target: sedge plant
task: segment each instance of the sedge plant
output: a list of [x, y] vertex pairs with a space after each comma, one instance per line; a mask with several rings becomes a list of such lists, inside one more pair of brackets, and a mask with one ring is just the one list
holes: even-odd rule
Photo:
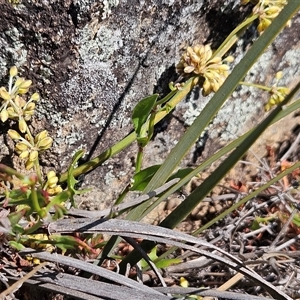
[[[38, 132], [30, 124], [40, 97], [38, 93], [28, 94], [33, 82], [18, 76], [18, 69], [14, 66], [9, 70], [8, 87], [0, 87], [1, 106], [0, 116], [2, 123], [15, 124], [6, 132], [14, 142], [15, 152], [19, 158], [24, 161], [24, 170], [16, 170], [0, 163], [0, 178], [3, 197], [2, 208], [6, 213], [1, 226], [7, 240], [11, 246], [19, 250], [30, 243], [33, 248], [47, 245], [53, 251], [53, 246], [60, 247], [64, 253], [71, 248], [83, 249], [91, 254], [98, 256], [99, 264], [106, 258], [111, 257], [119, 238], [113, 237], [106, 243], [99, 237], [64, 236], [56, 234], [47, 236], [38, 234], [45, 223], [62, 218], [67, 215], [70, 206], [75, 206], [75, 195], [84, 192], [76, 189], [76, 178], [97, 168], [104, 162], [126, 148], [135, 141], [138, 145], [135, 174], [132, 181], [115, 202], [119, 204], [129, 190], [137, 190], [147, 194], [158, 188], [174, 177], [180, 179], [172, 187], [158, 195], [154, 202], [151, 198], [129, 211], [125, 210], [124, 218], [130, 221], [139, 221], [161, 202], [218, 159], [226, 157], [222, 164], [174, 210], [158, 225], [172, 229], [180, 223], [218, 183], [238, 161], [267, 127], [300, 107], [300, 99], [289, 105], [288, 103], [299, 89], [299, 83], [291, 92], [286, 86], [279, 86], [278, 82], [282, 76], [280, 70], [275, 76], [274, 86], [269, 87], [243, 81], [246, 74], [266, 48], [286, 26], [290, 26], [292, 16], [300, 9], [300, 2], [280, 0], [258, 0], [248, 1], [242, 0], [241, 4], [245, 5], [249, 2], [253, 5], [252, 14], [227, 37], [217, 50], [211, 49], [210, 45], [195, 44], [187, 47], [176, 67], [180, 79], [179, 83], [170, 83], [170, 93], [161, 99], [157, 93], [146, 97], [137, 104], [132, 113], [134, 132], [130, 134], [93, 159], [79, 166], [75, 166], [84, 152], [75, 153], [68, 171], [57, 175], [55, 169], [45, 172], [40, 165], [40, 158], [44, 151], [50, 151], [53, 140], [45, 129]], [[266, 112], [272, 110], [263, 121], [248, 132], [235, 140], [196, 167], [174, 172], [186, 154], [238, 85], [253, 86], [269, 93], [270, 97], [264, 108]], [[174, 109], [196, 86], [200, 86], [203, 96], [214, 94], [211, 100], [173, 149], [163, 164], [143, 169], [143, 150], [151, 141], [155, 125]], [[241, 61], [231, 70], [230, 64], [235, 60], [228, 52], [242, 35], [254, 22], [258, 22], [257, 29], [260, 35]], [[126, 273], [127, 264], [134, 265], [142, 258], [141, 251], [135, 249], [120, 261], [120, 273]], [[198, 230], [195, 235], [213, 225], [228, 213], [246, 202], [254, 196], [256, 191]], [[265, 188], [298, 167], [298, 162], [259, 189]], [[146, 252], [154, 248], [155, 242], [143, 242], [139, 245]], [[155, 255], [151, 255], [159, 266], [168, 264], [164, 257], [160, 258]], [[91, 243], [101, 249], [96, 252]]]

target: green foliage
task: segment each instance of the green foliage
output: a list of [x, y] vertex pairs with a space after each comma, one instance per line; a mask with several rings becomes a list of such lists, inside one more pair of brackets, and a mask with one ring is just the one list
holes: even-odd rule
[[151, 137], [148, 136], [147, 133], [148, 128], [143, 128], [144, 123], [146, 122], [153, 109], [158, 98], [158, 94], [157, 94], [150, 96], [143, 99], [139, 102], [138, 103], [135, 107], [132, 114], [132, 119], [137, 137], [137, 142], [142, 145], [143, 145], [148, 142], [148, 141]]
[[[158, 246], [154, 247], [148, 255], [149, 259], [153, 262], [154, 262], [157, 268], [162, 268], [160, 269], [166, 268], [172, 265], [177, 264], [182, 262], [182, 259], [177, 258], [169, 259], [162, 259], [158, 260], [157, 251], [157, 247]], [[148, 265], [148, 264], [143, 258], [141, 261], [141, 266], [142, 268], [146, 268]], [[157, 263], [155, 262], [157, 259]]]
[[[77, 177], [97, 168], [105, 161], [136, 141], [138, 146], [136, 158], [135, 174], [123, 193], [119, 195], [116, 204], [121, 203], [128, 191], [138, 191], [150, 195], [149, 199], [122, 216], [128, 220], [139, 221], [148, 214], [159, 204], [176, 191], [180, 190], [186, 183], [216, 161], [222, 158], [222, 162], [217, 169], [161, 222], [160, 227], [175, 228], [201, 202], [246, 152], [267, 127], [300, 107], [300, 99], [288, 106], [288, 103], [300, 88], [300, 83], [291, 92], [286, 86], [278, 86], [278, 82], [282, 75], [279, 71], [276, 75], [275, 84], [270, 87], [241, 81], [266, 48], [289, 22], [292, 16], [300, 7], [300, 3], [291, 0], [286, 6], [286, 1], [251, 1], [254, 6], [252, 14], [227, 37], [218, 49], [214, 50], [208, 45], [197, 45], [187, 47], [176, 68], [184, 82], [169, 85], [170, 89], [169, 94], [160, 99], [158, 94], [150, 95], [138, 102], [132, 113], [133, 132], [98, 156], [78, 167], [78, 160], [84, 155], [83, 151], [78, 151], [73, 157], [67, 171], [57, 175], [55, 170], [45, 172], [40, 164], [40, 155], [51, 148], [53, 141], [45, 129], [37, 133], [29, 124], [35, 112], [35, 107], [39, 100], [39, 95], [35, 93], [28, 97], [32, 82], [18, 76], [17, 67], [12, 67], [9, 72], [8, 87], [0, 87], [0, 121], [17, 125], [18, 130], [9, 129], [7, 134], [15, 143], [15, 152], [24, 163], [24, 171], [18, 171], [0, 163], [0, 178], [4, 199], [1, 203], [3, 209], [9, 208], [7, 217], [9, 224], [6, 228], [5, 237], [12, 248], [21, 251], [26, 246], [51, 252], [58, 248], [64, 253], [87, 254], [94, 257], [103, 255], [101, 262], [108, 256], [115, 257], [113, 253], [118, 241], [116, 237], [104, 242], [102, 235], [80, 235], [39, 234], [45, 223], [64, 218], [69, 212], [69, 203], [75, 208], [76, 196], [90, 190], [78, 190], [76, 186], [78, 182]], [[249, 132], [233, 141], [194, 168], [179, 168], [182, 160], [237, 86], [242, 84], [255, 87], [270, 94], [270, 98], [264, 107], [266, 111], [273, 109], [263, 121], [252, 128]], [[143, 169], [143, 150], [151, 140], [155, 125], [176, 107], [196, 85], [200, 87], [204, 96], [214, 93], [212, 98], [191, 126], [189, 127], [163, 163]], [[233, 56], [225, 56], [242, 34], [257, 19], [259, 23], [258, 28], [260, 36], [231, 73], [229, 63], [233, 61]], [[267, 183], [251, 193], [193, 233], [198, 234], [215, 223], [281, 178], [300, 166], [298, 162], [289, 169], [285, 170]], [[180, 263], [182, 260], [167, 257], [175, 248], [169, 250], [161, 256], [157, 257], [157, 248], [154, 242], [142, 242], [139, 246], [149, 253], [150, 260], [154, 261], [157, 268], [166, 268], [173, 264]], [[124, 274], [128, 263], [135, 265], [143, 256], [135, 249], [120, 261], [120, 272]], [[251, 229], [256, 231], [261, 224], [271, 222], [276, 216], [270, 215], [266, 217], [257, 217], [253, 222]], [[162, 192], [155, 194], [156, 199], [151, 199], [151, 192], [175, 178], [179, 179], [177, 183]], [[299, 227], [300, 219], [297, 213], [293, 219], [293, 224]], [[142, 259], [141, 264], [146, 269], [147, 262]], [[244, 5], [250, 1], [241, 1]]]
[[83, 156], [84, 153], [81, 149], [80, 151], [76, 152], [68, 169], [68, 179], [67, 179], [69, 195], [72, 205], [73, 206], [75, 206], [74, 195], [77, 195], [85, 193], [89, 191], [88, 189], [81, 190], [77, 190], [75, 187], [78, 182], [75, 178], [73, 173], [74, 171], [74, 169], [79, 159]]

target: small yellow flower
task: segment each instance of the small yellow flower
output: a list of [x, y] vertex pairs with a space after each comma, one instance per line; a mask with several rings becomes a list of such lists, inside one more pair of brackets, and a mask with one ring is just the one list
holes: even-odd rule
[[8, 101], [9, 101], [11, 97], [10, 95], [4, 87], [1, 87], [0, 90], [0, 96], [3, 100]]
[[47, 180], [46, 185], [45, 187], [50, 196], [58, 194], [62, 192], [62, 189], [60, 185], [57, 185], [58, 181], [58, 177], [57, 177], [55, 172], [53, 171], [49, 171], [47, 174]]
[[273, 106], [277, 105], [284, 100], [287, 95], [288, 95], [290, 91], [287, 87], [281, 86], [277, 86], [278, 82], [282, 77], [282, 72], [278, 72], [276, 75], [276, 81], [274, 85], [270, 88], [269, 92], [271, 96], [266, 105], [265, 106], [265, 111], [269, 111]]
[[47, 191], [51, 196], [56, 195], [62, 192], [63, 191], [61, 187], [61, 186], [58, 185], [53, 188], [48, 188]]
[[8, 135], [14, 140], [20, 140], [21, 138], [20, 134], [16, 131], [11, 129], [8, 130]]
[[29, 156], [29, 160], [33, 162], [35, 162], [37, 160], [38, 156], [38, 151], [36, 150], [34, 150], [30, 152]]
[[51, 137], [47, 137], [41, 140], [37, 143], [37, 147], [41, 150], [46, 150], [50, 148], [52, 146], [53, 140]]
[[56, 175], [54, 171], [51, 171], [47, 173], [48, 182], [47, 180], [49, 187], [53, 188], [54, 187], [55, 187], [58, 181], [58, 177]]
[[225, 59], [217, 56], [213, 57], [213, 52], [209, 45], [195, 45], [197, 46], [187, 48], [185, 53], [181, 57], [180, 61], [176, 67], [177, 72], [186, 77], [198, 75], [203, 79], [198, 82], [202, 85], [202, 94], [205, 96], [212, 92], [216, 92], [224, 82], [229, 74], [229, 66], [223, 62], [232, 62], [234, 57], [230, 56]]
[[47, 130], [44, 130], [42, 131], [36, 135], [35, 139], [35, 143], [37, 143], [48, 136], [48, 134]]
[[33, 168], [34, 164], [34, 162], [29, 160], [27, 160], [25, 164], [26, 171], [27, 170], [29, 170]]
[[18, 142], [15, 147], [16, 151], [20, 153], [24, 151], [27, 151], [29, 147], [28, 146], [28, 145], [23, 142]]
[[33, 93], [30, 99], [34, 101], [38, 101], [40, 98], [40, 97], [38, 93], [34, 93], [34, 95]]
[[6, 123], [6, 121], [9, 117], [8, 111], [5, 109], [3, 109], [0, 114], [1, 121], [4, 123], [5, 121]]
[[10, 68], [10, 72], [9, 72], [11, 77], [15, 77], [17, 75], [18, 71], [16, 66], [14, 66]]
[[[261, 34], [271, 23], [279, 14], [284, 7], [287, 3], [287, 0], [241, 0], [241, 4], [244, 5], [249, 3], [250, 2], [254, 5], [253, 12], [254, 15], [258, 15], [259, 23], [257, 27], [258, 32]], [[289, 27], [290, 21], [285, 25]]]
[[27, 125], [25, 120], [23, 120], [25, 119], [21, 117], [19, 120], [19, 125], [18, 123], [19, 130], [23, 133], [25, 133], [27, 129]]
[[22, 160], [23, 159], [27, 159], [29, 156], [30, 152], [27, 150], [23, 151], [19, 154], [19, 156]]

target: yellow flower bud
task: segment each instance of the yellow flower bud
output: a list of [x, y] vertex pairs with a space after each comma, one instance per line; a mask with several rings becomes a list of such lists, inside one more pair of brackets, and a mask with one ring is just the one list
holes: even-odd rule
[[37, 147], [41, 150], [45, 150], [50, 148], [52, 144], [53, 141], [51, 137], [47, 137], [41, 140], [37, 143]]
[[28, 103], [26, 107], [26, 111], [34, 110], [35, 108], [35, 103], [33, 102], [29, 102], [31, 103]]
[[227, 71], [231, 68], [229, 66], [225, 64], [220, 64], [222, 65], [219, 65], [218, 69], [221, 71]]
[[62, 191], [62, 187], [59, 185], [58, 185], [54, 188], [55, 194], [61, 193]]
[[179, 282], [180, 286], [186, 288], [189, 286], [189, 282], [183, 277], [180, 277]]
[[40, 98], [40, 97], [38, 93], [34, 93], [34, 95], [33, 93], [30, 99], [34, 101], [38, 101]]
[[22, 152], [21, 152], [19, 156], [21, 159], [27, 159], [29, 156], [29, 152], [30, 151], [26, 150]]
[[34, 111], [26, 111], [26, 113], [24, 117], [25, 121], [29, 121], [31, 118], [31, 117], [34, 113]]
[[40, 260], [41, 259], [35, 258], [34, 257], [32, 261], [34, 265], [39, 265], [41, 263]]
[[225, 61], [230, 63], [234, 61], [234, 57], [230, 55], [231, 56], [229, 56], [224, 59]]
[[282, 78], [283, 77], [283, 73], [284, 72], [280, 71], [276, 73], [275, 78], [278, 80]]
[[282, 8], [281, 8], [278, 6], [271, 6], [265, 10], [265, 12], [268, 16], [269, 17], [274, 18], [278, 15]]
[[14, 100], [15, 104], [20, 108], [24, 107], [26, 105], [26, 101], [21, 97], [18, 95], [17, 95]]
[[6, 101], [10, 100], [11, 96], [10, 95], [3, 86], [0, 90], [0, 97]]
[[27, 125], [25, 120], [23, 119], [25, 118], [20, 118], [19, 121], [19, 125], [18, 123], [19, 130], [23, 133], [25, 133], [27, 128]]
[[45, 131], [42, 131], [36, 135], [35, 139], [35, 143], [37, 143], [48, 136], [48, 134], [47, 130], [43, 130]]
[[10, 68], [10, 72], [9, 72], [11, 77], [13, 77], [17, 75], [18, 71], [16, 66], [14, 66]]
[[13, 107], [8, 107], [7, 110], [8, 113], [10, 118], [14, 119], [18, 117], [18, 115], [15, 111]]
[[21, 139], [21, 138], [20, 134], [16, 131], [11, 129], [8, 130], [8, 134], [13, 140], [17, 140]]
[[50, 188], [54, 188], [56, 185], [58, 181], [58, 177], [54, 176], [56, 177], [50, 177], [52, 178], [48, 179], [48, 184]]
[[184, 72], [186, 73], [190, 73], [194, 71], [195, 67], [193, 66], [188, 66], [184, 68]]
[[216, 56], [210, 60], [209, 63], [212, 64], [220, 64], [222, 62], [222, 58], [220, 57]]
[[29, 170], [33, 168], [34, 164], [34, 162], [33, 162], [28, 159], [25, 164], [26, 171], [27, 170]]
[[20, 77], [18, 78], [17, 79], [15, 83], [15, 86], [18, 87], [20, 86], [25, 79]]
[[32, 81], [30, 80], [25, 80], [20, 84], [19, 88], [22, 89], [27, 89], [32, 85]]
[[24, 144], [26, 143], [20, 142], [15, 145], [16, 150], [20, 151], [21, 152], [28, 150], [28, 145]]
[[194, 52], [192, 48], [193, 47], [188, 46], [190, 47], [187, 47], [187, 50], [186, 50], [189, 55], [195, 54], [194, 53]]
[[6, 122], [9, 116], [9, 115], [6, 109], [3, 109], [0, 114], [1, 121], [4, 123], [5, 122]]
[[27, 93], [29, 89], [27, 87], [26, 89], [22, 88], [23, 89], [18, 89], [18, 93], [21, 94], [26, 94]]
[[191, 53], [191, 59], [193, 63], [199, 63], [201, 61], [200, 57], [195, 54], [197, 53], [193, 53], [192, 55]]
[[48, 172], [47, 175], [48, 180], [53, 177], [56, 177], [56, 173], [52, 170]]
[[29, 160], [33, 162], [37, 160], [38, 156], [38, 151], [36, 150], [34, 150], [30, 152], [29, 156]]

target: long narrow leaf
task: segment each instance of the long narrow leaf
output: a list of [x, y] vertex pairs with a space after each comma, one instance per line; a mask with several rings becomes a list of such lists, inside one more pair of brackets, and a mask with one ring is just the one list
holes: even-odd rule
[[272, 122], [282, 109], [288, 102], [297, 92], [300, 88], [300, 81], [290, 94], [285, 98], [283, 102], [278, 105], [265, 120], [263, 120], [239, 146], [231, 153], [229, 157], [225, 159], [222, 163], [209, 177], [204, 180], [200, 186], [199, 186], [173, 211], [167, 217], [160, 225], [164, 227], [173, 228], [186, 217], [193, 210], [195, 206], [199, 204], [202, 200], [216, 185], [228, 172], [249, 149], [252, 145], [262, 133]]
[[[250, 269], [244, 266], [243, 262], [224, 250], [204, 240], [179, 232], [169, 229], [133, 221], [113, 219], [106, 220], [93, 219], [95, 220], [85, 219], [71, 220], [63, 219], [50, 224], [48, 228], [51, 232], [62, 233], [74, 232], [97, 233], [107, 234], [137, 238], [142, 238], [153, 241], [173, 245], [185, 249], [190, 250], [219, 262], [224, 264], [247, 277], [257, 284], [264, 287], [275, 299], [282, 300], [292, 300], [291, 298], [275, 287], [270, 283], [266, 281]], [[211, 251], [207, 251], [199, 248], [200, 246], [220, 252], [223, 256], [213, 254]], [[65, 260], [60, 263], [67, 264], [71, 261], [73, 265], [75, 260], [64, 256]], [[45, 256], [45, 252], [41, 253], [33, 253], [36, 257], [49, 260], [49, 258], [40, 257], [41, 254]], [[59, 262], [56, 255], [51, 256], [53, 257], [51, 261]], [[82, 268], [82, 262], [76, 263], [77, 267]], [[195, 244], [195, 246], [192, 246], [184, 243]], [[93, 268], [93, 272], [98, 271], [99, 270]]]
[[196, 119], [190, 128], [186, 132], [181, 139], [178, 144], [174, 147], [164, 163], [157, 172], [147, 186], [144, 191], [145, 192], [152, 190], [161, 185], [165, 182], [197, 139], [226, 100], [231, 94], [238, 84], [244, 77], [248, 71], [267, 47], [275, 38], [295, 12], [300, 8], [300, 1], [289, 1], [288, 3], [278, 16], [266, 30], [255, 42], [248, 52], [240, 62], [234, 69], [227, 79]]

